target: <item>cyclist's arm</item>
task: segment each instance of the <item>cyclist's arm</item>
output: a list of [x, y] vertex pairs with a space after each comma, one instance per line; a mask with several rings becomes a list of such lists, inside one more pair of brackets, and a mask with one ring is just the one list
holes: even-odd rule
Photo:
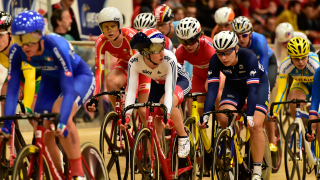
[[267, 42], [264, 36], [261, 35], [261, 37], [260, 35], [258, 39], [257, 37], [257, 42], [256, 47], [258, 50], [260, 54], [260, 64], [263, 65], [264, 68], [267, 75], [268, 75], [269, 59], [268, 51], [268, 47]]
[[211, 59], [210, 64], [209, 62], [208, 77], [208, 88], [207, 93], [204, 104], [204, 112], [208, 112], [213, 110], [215, 103], [215, 102], [219, 88], [219, 79], [220, 71], [219, 64], [218, 64], [220, 61], [216, 55], [214, 55]]
[[[290, 87], [288, 87], [289, 85], [289, 76], [285, 74], [279, 74], [278, 81], [278, 89], [276, 98], [274, 102], [281, 102], [285, 100], [286, 100], [287, 89]], [[276, 105], [273, 109], [273, 113], [275, 114], [276, 112], [276, 114], [281, 110], [282, 106], [281, 103], [280, 105]]]
[[[20, 82], [20, 75], [21, 65], [22, 59], [18, 51], [18, 48], [20, 51], [20, 46], [19, 48], [16, 44], [11, 46], [9, 56], [9, 62], [8, 81], [8, 86], [5, 103], [5, 108], [4, 115], [7, 116], [13, 115], [15, 114], [18, 97], [19, 88]], [[7, 122], [6, 120], [5, 123]]]
[[34, 97], [35, 91], [35, 86], [36, 82], [35, 78], [36, 74], [36, 69], [27, 63], [26, 62], [22, 62], [22, 65], [21, 70], [23, 70], [23, 72], [25, 79], [24, 97], [24, 103], [26, 110], [27, 108], [28, 113], [32, 113], [31, 108]]
[[[127, 89], [127, 93], [125, 103], [125, 107], [127, 107], [127, 106], [135, 103], [136, 91], [138, 81], [139, 77], [139, 73], [137, 70], [136, 65], [138, 65], [131, 59], [135, 58], [138, 58], [138, 56], [136, 55], [132, 57], [131, 58], [129, 61], [128, 68]], [[132, 108], [131, 110], [127, 111], [131, 116], [131, 114], [133, 110]]]
[[[165, 91], [164, 104], [166, 105], [167, 109], [167, 113], [171, 114], [173, 105], [174, 96], [174, 92], [176, 84], [177, 78], [177, 65], [173, 59], [172, 61], [167, 63], [167, 74], [165, 84]], [[175, 56], [171, 56], [174, 57], [175, 59]]]
[[319, 116], [318, 111], [320, 99], [320, 68], [318, 68], [315, 73], [314, 76], [314, 78], [312, 90], [312, 96], [311, 105], [309, 113], [309, 117], [310, 116], [312, 115], [317, 117]]
[[[69, 47], [61, 47], [57, 44], [55, 44], [52, 50], [55, 54], [54, 59], [56, 64], [58, 64], [59, 70], [58, 68], [59, 73], [61, 90], [62, 91], [63, 99], [61, 104], [60, 111], [61, 116], [59, 122], [65, 125], [67, 125], [68, 120], [71, 113], [74, 101], [74, 81], [73, 74], [74, 74], [73, 70], [71, 66], [71, 61], [69, 53]], [[54, 43], [56, 42], [51, 42]]]
[[274, 45], [275, 45], [274, 49], [274, 53], [276, 57], [278, 63], [279, 61], [280, 63], [281, 57], [281, 52], [282, 48], [281, 45], [277, 40], [276, 38], [275, 41]]
[[[247, 83], [246, 81], [248, 91], [247, 100], [247, 115], [249, 116], [253, 116], [255, 111], [257, 98], [258, 96], [258, 90], [260, 81], [260, 77], [259, 62], [257, 61], [257, 57], [253, 55], [251, 55], [248, 57], [247, 70], [247, 78], [248, 76]], [[255, 72], [253, 76], [251, 72]]]
[[96, 85], [95, 89], [93, 93], [93, 96], [97, 94], [101, 91], [102, 83], [103, 85], [104, 73], [104, 62], [106, 58], [106, 54], [104, 53], [102, 53], [101, 49], [104, 49], [101, 47], [103, 43], [102, 43], [101, 39], [98, 39], [101, 37], [97, 38], [95, 46], [95, 77]]

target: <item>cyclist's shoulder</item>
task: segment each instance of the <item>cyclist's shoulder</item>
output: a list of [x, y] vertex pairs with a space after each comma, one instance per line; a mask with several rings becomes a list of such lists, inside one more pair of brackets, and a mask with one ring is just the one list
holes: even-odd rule
[[246, 48], [242, 48], [240, 47], [238, 51], [238, 59], [245, 60], [247, 62], [257, 61], [257, 57], [255, 53], [251, 50]]
[[105, 44], [105, 42], [109, 42], [110, 40], [104, 36], [103, 32], [102, 34], [98, 36], [95, 42], [95, 47], [96, 49], [99, 48]]
[[165, 61], [163, 62], [168, 62], [169, 63], [173, 62], [176, 63], [177, 61], [177, 59], [175, 55], [172, 51], [165, 49], [164, 50], [165, 55], [164, 58]]
[[139, 63], [139, 59], [142, 58], [142, 55], [138, 52], [136, 53], [130, 58], [129, 63], [131, 66], [135, 64]]
[[137, 32], [136, 30], [132, 28], [126, 27], [127, 28], [123, 28], [121, 29], [123, 37], [124, 38], [130, 41], [131, 39]]
[[280, 74], [284, 74], [286, 75], [290, 73], [295, 67], [292, 63], [289, 55], [283, 59], [280, 65]]
[[312, 62], [319, 64], [319, 58], [317, 54], [313, 52], [310, 52], [308, 56], [309, 56], [309, 60]]

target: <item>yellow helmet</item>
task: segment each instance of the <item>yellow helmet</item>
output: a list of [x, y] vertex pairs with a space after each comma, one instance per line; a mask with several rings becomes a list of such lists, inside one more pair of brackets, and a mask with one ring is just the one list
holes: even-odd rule
[[287, 46], [287, 50], [289, 55], [294, 58], [298, 58], [300, 59], [308, 55], [310, 51], [310, 47], [308, 42], [304, 39], [300, 37], [294, 37], [288, 42]]

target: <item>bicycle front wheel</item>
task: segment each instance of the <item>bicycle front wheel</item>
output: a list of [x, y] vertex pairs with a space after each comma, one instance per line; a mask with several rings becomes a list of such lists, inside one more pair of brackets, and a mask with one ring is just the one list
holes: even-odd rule
[[131, 180], [139, 179], [148, 180], [159, 180], [160, 168], [158, 155], [157, 150], [155, 143], [154, 144], [153, 150], [153, 154], [155, 158], [153, 162], [153, 169], [151, 169], [151, 159], [152, 153], [148, 150], [150, 149], [151, 151], [151, 133], [149, 129], [147, 128], [143, 128], [137, 133], [134, 144], [132, 153], [131, 166]]
[[[120, 133], [121, 130], [117, 124], [118, 118], [118, 114], [115, 112], [111, 112], [106, 115], [104, 120], [101, 126], [100, 135], [100, 151], [106, 163], [106, 168], [109, 175], [113, 175], [113, 177], [110, 177], [111, 179], [126, 180], [128, 179], [129, 167], [130, 153], [130, 149], [128, 139], [126, 132], [122, 131], [122, 136], [120, 137]], [[120, 138], [123, 139], [120, 142]], [[121, 161], [121, 166], [119, 165]]]
[[109, 179], [108, 174], [107, 170], [106, 172], [104, 161], [102, 156], [99, 151], [95, 146], [93, 143], [86, 142], [88, 143], [84, 143], [81, 147], [81, 153], [84, 161], [82, 161], [82, 167], [87, 178], [91, 177], [90, 176], [90, 174], [92, 174], [94, 179], [99, 180], [105, 180]]
[[31, 145], [26, 145], [28, 146], [23, 147], [16, 158], [12, 174], [12, 179], [15, 180], [37, 180], [44, 179], [49, 180], [53, 179], [50, 173], [49, 167], [45, 157], [43, 154], [43, 170], [42, 177], [39, 177], [39, 149], [37, 146]]
[[229, 179], [233, 179], [237, 180], [238, 178], [238, 161], [235, 149], [236, 148], [232, 142], [232, 137], [230, 137], [230, 131], [227, 129], [222, 129], [217, 136], [216, 139], [213, 152], [213, 157], [212, 176], [212, 180]]
[[279, 123], [277, 122], [276, 121], [275, 136], [276, 140], [278, 149], [277, 152], [271, 152], [272, 162], [272, 173], [277, 173], [279, 170], [281, 165], [282, 157], [282, 137]]
[[[285, 163], [285, 170], [287, 179], [293, 179], [296, 173], [297, 178], [295, 178], [301, 180], [305, 180], [306, 176], [306, 153], [301, 149], [305, 149], [304, 141], [303, 140], [299, 138], [299, 128], [298, 124], [295, 123], [291, 124], [287, 132], [285, 143], [284, 159]], [[301, 140], [302, 142], [302, 148], [299, 147], [299, 144]], [[302, 155], [300, 160], [300, 158], [300, 153], [302, 153]]]

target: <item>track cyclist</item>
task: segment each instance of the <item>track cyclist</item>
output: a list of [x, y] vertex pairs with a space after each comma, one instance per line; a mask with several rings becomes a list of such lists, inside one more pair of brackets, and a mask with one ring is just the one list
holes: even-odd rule
[[[244, 48], [248, 48], [255, 53], [260, 63], [263, 67], [268, 77], [270, 88], [271, 92], [274, 86], [275, 86], [277, 74], [277, 61], [275, 56], [273, 52], [268, 45], [266, 38], [262, 35], [253, 31], [252, 25], [251, 21], [247, 18], [243, 16], [239, 16], [233, 20], [232, 25], [232, 32], [236, 33], [239, 41], [239, 45]], [[276, 141], [275, 136], [275, 122], [268, 122], [267, 117], [264, 123], [266, 127], [268, 136], [270, 149], [272, 152], [276, 152], [278, 150]], [[268, 105], [268, 110], [270, 107]]]
[[[20, 100], [24, 99], [24, 104], [26, 108], [26, 113], [32, 113], [33, 111], [36, 95], [39, 85], [41, 77], [39, 77], [41, 73], [39, 70], [37, 70], [26, 62], [21, 63], [21, 68], [20, 85], [18, 99]], [[1, 11], [0, 12], [0, 64], [9, 70], [9, 51], [10, 47], [14, 44], [14, 41], [11, 34], [11, 26], [13, 19], [8, 13]], [[6, 95], [7, 91], [8, 78], [7, 77], [1, 89], [1, 95]], [[5, 103], [1, 101], [1, 114], [4, 115], [4, 109]], [[3, 133], [8, 135], [9, 132]], [[38, 80], [36, 83], [36, 78]]]
[[[258, 61], [256, 55], [248, 49], [238, 47], [238, 38], [235, 33], [227, 31], [222, 31], [215, 36], [213, 40], [213, 46], [216, 50], [216, 54], [212, 56], [209, 66], [208, 77], [208, 89], [204, 107], [204, 112], [210, 112], [214, 107], [214, 103], [216, 99], [219, 87], [219, 78], [220, 70], [226, 77], [225, 86], [222, 93], [219, 110], [227, 109], [234, 110], [241, 110], [247, 97], [247, 116], [248, 122], [247, 126], [250, 131], [252, 158], [253, 156], [253, 171], [252, 180], [261, 180], [261, 169], [264, 151], [261, 147], [264, 147], [265, 139], [263, 131], [263, 123], [267, 112], [269, 97], [269, 85], [267, 76], [263, 67]], [[226, 128], [228, 124], [228, 118], [223, 114], [219, 114], [218, 117], [222, 128]], [[203, 117], [203, 124], [198, 126], [206, 126], [210, 117], [207, 115]]]
[[[299, 37], [295, 37], [290, 40], [287, 45], [287, 51], [289, 55], [283, 60], [280, 66], [279, 78], [278, 79], [279, 85], [276, 99], [275, 102], [281, 102], [285, 100], [289, 81], [289, 74], [294, 79], [290, 88], [288, 97], [291, 101], [291, 99], [309, 99], [311, 95], [315, 72], [320, 65], [319, 62], [319, 58], [317, 54], [310, 52], [310, 47], [308, 42], [304, 39]], [[281, 105], [277, 105], [274, 109], [274, 115], [268, 118], [275, 118], [279, 113], [282, 107]], [[296, 105], [292, 103], [290, 105], [291, 117], [294, 118], [296, 114], [295, 109]], [[309, 111], [310, 115], [315, 115], [315, 111]], [[303, 107], [304, 103], [300, 105]], [[314, 93], [319, 93], [318, 91]], [[312, 106], [315, 107], [315, 105]]]
[[[119, 58], [114, 68], [110, 71], [105, 80], [106, 86], [108, 91], [114, 90], [118, 91], [127, 84], [128, 70], [128, 62], [131, 57], [137, 52], [133, 50], [130, 46], [130, 42], [131, 38], [135, 35], [137, 31], [131, 28], [123, 28], [123, 17], [121, 12], [116, 8], [112, 7], [108, 7], [101, 10], [98, 16], [98, 22], [102, 33], [97, 39], [95, 45], [95, 53], [96, 51], [95, 64], [96, 69], [95, 71], [96, 87], [93, 94], [94, 95], [98, 94], [101, 90], [104, 78], [104, 65], [106, 62], [106, 51], [110, 53], [114, 57]], [[146, 102], [148, 98], [149, 89], [150, 85], [150, 78], [148, 78], [144, 75], [140, 73], [139, 78], [138, 102]], [[96, 111], [97, 102], [99, 100], [95, 99], [87, 104], [88, 110], [92, 112], [92, 111]], [[145, 121], [145, 108], [139, 108], [138, 112], [144, 123]], [[114, 96], [110, 95], [109, 94], [109, 98], [114, 108], [115, 108], [115, 102], [116, 100]]]
[[[180, 112], [177, 106], [182, 103], [183, 100], [190, 91], [191, 87], [190, 79], [187, 73], [177, 62], [175, 55], [171, 52], [165, 49], [164, 48], [166, 42], [165, 41], [164, 35], [155, 29], [146, 29], [134, 35], [130, 42], [132, 49], [137, 49], [139, 52], [132, 57], [129, 62], [128, 69], [129, 74], [128, 79], [128, 91], [125, 103], [126, 108], [129, 105], [134, 104], [135, 100], [135, 91], [137, 84], [139, 74], [144, 74], [151, 78], [151, 84], [149, 97], [148, 101], [151, 101], [157, 103], [159, 102], [165, 104], [168, 109], [168, 122], [165, 124], [157, 120], [154, 123], [158, 137], [161, 137], [163, 127], [170, 129], [170, 125], [173, 119], [175, 129], [179, 137], [178, 140], [178, 155], [180, 158], [184, 158], [189, 154], [190, 148], [190, 141], [184, 129], [183, 122]], [[132, 110], [127, 112], [126, 117], [126, 124], [120, 126], [127, 126], [127, 124], [130, 120]]]
[[[315, 52], [315, 50], [313, 46], [310, 42], [306, 35], [302, 32], [298, 31], [295, 31], [290, 23], [284, 22], [285, 23], [281, 23], [276, 27], [276, 31], [275, 46], [275, 52], [274, 52], [277, 59], [279, 65], [278, 66], [280, 65], [282, 60], [288, 55], [287, 52], [287, 45], [290, 40], [294, 37], [300, 37], [304, 39], [309, 43], [311, 52]], [[285, 49], [286, 53], [282, 53]]]
[[[95, 83], [93, 74], [90, 68], [78, 55], [74, 53], [72, 45], [61, 36], [54, 34], [45, 35], [45, 23], [43, 17], [38, 13], [34, 11], [25, 11], [17, 15], [13, 22], [11, 27], [13, 39], [16, 43], [10, 47], [9, 61], [10, 65], [8, 79], [8, 89], [5, 107], [5, 116], [14, 115], [18, 96], [21, 62], [27, 62], [31, 65], [42, 70], [42, 78], [35, 109], [35, 113], [48, 113], [52, 112], [61, 114], [60, 121], [56, 130], [51, 121], [45, 120], [43, 125], [46, 129], [50, 128], [55, 131], [55, 135], [54, 134], [46, 134], [44, 140], [57, 171], [52, 172], [62, 179], [64, 177], [62, 169], [59, 149], [55, 141], [55, 136], [58, 136], [63, 147], [70, 161], [70, 168], [73, 179], [81, 180], [85, 179], [81, 161], [80, 142], [78, 133], [75, 125], [72, 119], [77, 110], [91, 95], [95, 87]], [[11, 122], [6, 120], [5, 126], [10, 132], [11, 128]]]
[[[180, 21], [176, 29], [176, 33], [178, 37], [180, 43], [175, 54], [177, 58], [178, 63], [182, 65], [187, 61], [193, 66], [192, 79], [192, 86], [191, 93], [198, 92], [206, 93], [207, 85], [207, 77], [210, 59], [215, 54], [215, 50], [212, 46], [212, 39], [204, 35], [201, 30], [201, 26], [198, 20], [194, 18], [190, 17], [186, 17]], [[198, 97], [199, 109], [198, 107], [199, 114], [203, 114], [203, 109], [205, 97], [201, 96], [202, 97]]]

